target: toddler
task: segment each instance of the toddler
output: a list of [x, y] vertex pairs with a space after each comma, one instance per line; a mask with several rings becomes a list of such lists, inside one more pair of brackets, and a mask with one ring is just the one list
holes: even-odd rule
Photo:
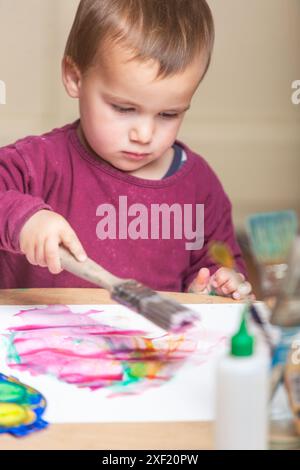
[[[0, 149], [0, 288], [51, 287], [93, 287], [61, 269], [58, 247], [62, 244], [81, 262], [88, 256], [119, 277], [135, 279], [157, 290], [208, 293], [213, 287], [218, 294], [242, 298], [239, 288], [242, 283], [244, 295], [251, 293], [251, 285], [245, 281], [245, 268], [234, 233], [231, 216], [231, 204], [218, 178], [205, 160], [176, 138], [185, 114], [191, 105], [191, 101], [209, 66], [214, 40], [214, 28], [211, 12], [205, 0], [81, 0], [67, 43], [62, 65], [63, 81], [67, 94], [79, 102], [79, 120], [41, 136], [30, 136]], [[208, 253], [208, 243], [212, 240], [226, 242], [235, 257], [236, 272], [215, 266]]]

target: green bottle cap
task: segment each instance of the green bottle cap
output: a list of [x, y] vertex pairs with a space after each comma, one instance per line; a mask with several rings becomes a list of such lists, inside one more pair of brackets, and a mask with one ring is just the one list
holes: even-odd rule
[[248, 333], [247, 327], [246, 316], [248, 312], [248, 308], [246, 307], [242, 314], [241, 324], [239, 330], [231, 339], [231, 355], [241, 357], [251, 356], [253, 354], [254, 346], [254, 337]]

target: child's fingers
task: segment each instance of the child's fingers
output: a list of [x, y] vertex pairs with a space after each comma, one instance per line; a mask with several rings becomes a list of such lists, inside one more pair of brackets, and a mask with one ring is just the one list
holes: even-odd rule
[[212, 284], [214, 288], [216, 288], [217, 293], [223, 295], [230, 295], [236, 300], [241, 300], [249, 296], [252, 290], [251, 284], [245, 281], [245, 277], [242, 273], [237, 273], [227, 268], [220, 268], [213, 277]]
[[35, 265], [37, 264], [35, 258], [35, 245], [32, 239], [30, 243], [26, 241], [26, 242], [20, 240], [20, 247], [21, 253], [23, 253], [30, 264]]
[[218, 287], [218, 291], [219, 290], [225, 295], [229, 295], [236, 291], [238, 287], [238, 283], [236, 280], [232, 279], [231, 279], [226, 282], [220, 287]]
[[250, 283], [248, 282], [243, 282], [237, 287], [236, 291], [232, 295], [234, 299], [238, 300], [242, 299], [246, 297], [251, 293], [252, 289], [252, 287]]
[[244, 281], [245, 277], [241, 274], [237, 273], [233, 277], [226, 282], [221, 288], [222, 292], [226, 295], [230, 295], [234, 292], [236, 291], [242, 296], [247, 296], [251, 291], [251, 285], [247, 282]]
[[35, 248], [35, 259], [38, 265], [42, 267], [46, 267], [47, 266], [45, 254], [45, 242], [41, 240], [37, 242]]
[[219, 295], [226, 295], [227, 292], [223, 291], [223, 287], [225, 290], [230, 287], [225, 285], [232, 280], [232, 275], [230, 275], [230, 271], [226, 268], [219, 268], [214, 274], [211, 279], [211, 284], [212, 286], [216, 291]]
[[35, 255], [35, 244], [33, 243], [32, 245], [24, 247], [23, 252], [25, 255], [29, 263], [35, 266], [37, 265], [37, 263]]
[[82, 262], [86, 260], [87, 256], [76, 234], [71, 230], [67, 233], [63, 232], [61, 235], [61, 240], [64, 246], [69, 249], [69, 250], [74, 256], [78, 261]]
[[245, 278], [243, 274], [239, 273], [227, 268], [220, 268], [213, 276], [212, 283], [213, 287], [221, 290], [224, 288], [227, 292], [225, 293], [230, 293], [237, 289], [240, 284], [244, 282]]
[[62, 270], [59, 255], [59, 251], [58, 249], [59, 245], [59, 241], [57, 238], [51, 237], [46, 240], [45, 245], [45, 257], [46, 263], [50, 272], [53, 274], [59, 274]]
[[193, 282], [192, 285], [192, 291], [195, 293], [201, 293], [205, 294], [209, 292], [208, 283], [209, 285], [210, 276], [210, 272], [208, 268], [201, 268], [197, 276]]
[[226, 268], [219, 268], [212, 277], [212, 286], [216, 288], [221, 288], [229, 279], [229, 270]]

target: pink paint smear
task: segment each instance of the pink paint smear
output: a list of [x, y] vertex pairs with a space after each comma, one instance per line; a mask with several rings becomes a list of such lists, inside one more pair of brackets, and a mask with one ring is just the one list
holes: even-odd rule
[[[200, 364], [205, 362], [223, 338], [211, 338], [205, 342], [205, 333], [200, 339], [199, 333], [193, 336], [181, 335], [167, 335], [152, 339], [147, 338], [144, 331], [120, 328], [96, 321], [90, 315], [95, 314], [108, 313], [100, 310], [92, 310], [81, 313], [73, 313], [68, 306], [57, 305], [21, 311], [15, 315], [20, 324], [8, 329], [9, 344], [7, 358], [7, 362], [10, 367], [22, 371], [28, 371], [33, 375], [50, 374], [56, 376], [59, 380], [82, 387], [87, 387], [93, 390], [105, 387], [113, 387], [114, 393], [137, 393], [150, 387], [158, 386], [171, 379], [179, 368], [192, 356]], [[201, 348], [198, 347], [201, 338]]]

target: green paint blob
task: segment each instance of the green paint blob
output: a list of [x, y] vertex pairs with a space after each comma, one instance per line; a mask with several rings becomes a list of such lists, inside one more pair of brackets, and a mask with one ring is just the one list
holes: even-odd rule
[[21, 359], [18, 353], [14, 344], [14, 340], [15, 334], [11, 334], [9, 338], [9, 343], [7, 353], [7, 357], [9, 361], [9, 362], [13, 362], [17, 364], [19, 364], [21, 363]]
[[147, 373], [147, 369], [146, 364], [142, 363], [143, 362], [139, 362], [133, 364], [130, 369], [130, 373], [133, 377], [140, 378], [145, 377]]
[[124, 369], [123, 376], [122, 386], [127, 386], [140, 380], [140, 376], [137, 376], [135, 372], [134, 374], [134, 365], [130, 364], [131, 365], [125, 364], [123, 364]]
[[73, 339], [73, 344], [76, 344], [77, 345], [82, 343], [84, 341], [81, 339]]
[[3, 402], [8, 402], [23, 403], [26, 401], [27, 395], [26, 389], [21, 385], [15, 384], [16, 383], [4, 382], [0, 382], [0, 401]]

